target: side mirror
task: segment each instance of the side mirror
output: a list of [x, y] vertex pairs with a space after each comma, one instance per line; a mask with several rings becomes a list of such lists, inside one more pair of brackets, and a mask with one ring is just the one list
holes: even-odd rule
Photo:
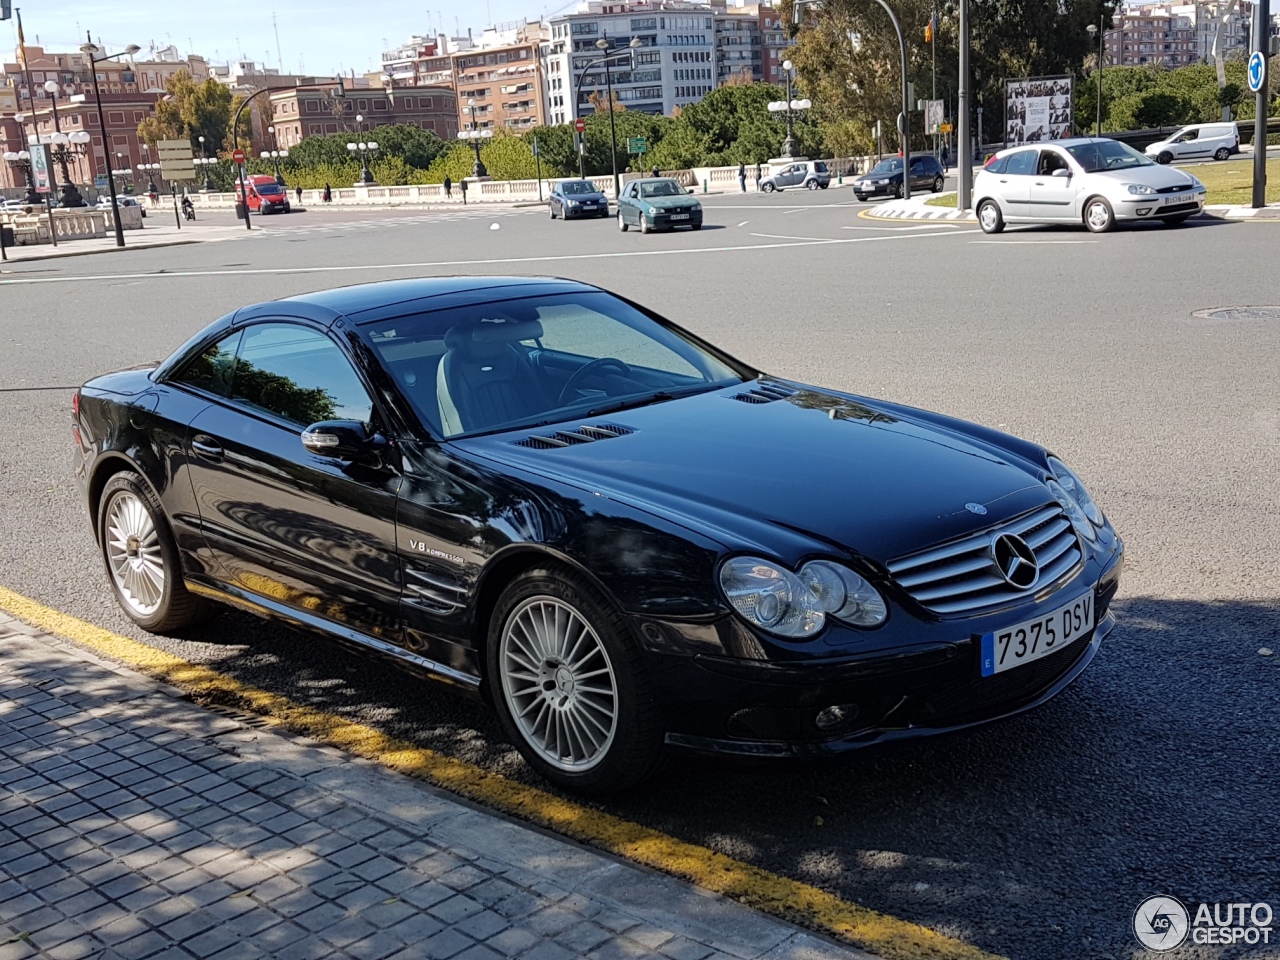
[[690, 194], [694, 194], [695, 192], [694, 188], [687, 188], [687, 193]]
[[1069, 168], [1057, 168], [1050, 174], [1054, 177], [1070, 178], [1073, 174]]
[[358, 421], [335, 420], [317, 422], [307, 427], [301, 434], [301, 440], [304, 447], [313, 454], [344, 461], [355, 460], [366, 447], [369, 437], [364, 425]]

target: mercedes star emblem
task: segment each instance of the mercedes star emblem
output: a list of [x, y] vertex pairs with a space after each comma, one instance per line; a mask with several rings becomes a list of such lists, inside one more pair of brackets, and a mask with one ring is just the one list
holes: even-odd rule
[[1008, 533], [997, 535], [991, 542], [990, 555], [997, 572], [1012, 586], [1021, 590], [1031, 589], [1037, 582], [1039, 577], [1039, 566], [1034, 551], [1021, 537]]

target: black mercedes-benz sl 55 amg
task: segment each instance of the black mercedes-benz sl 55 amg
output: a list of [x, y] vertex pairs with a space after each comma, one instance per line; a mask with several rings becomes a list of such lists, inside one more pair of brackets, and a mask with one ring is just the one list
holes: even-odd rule
[[1123, 545], [1077, 475], [1039, 445], [938, 414], [788, 381], [754, 370], [636, 303], [583, 283], [558, 279], [454, 277], [387, 282], [342, 288], [245, 307], [211, 324], [158, 366], [102, 375], [73, 397], [76, 467], [110, 584], [126, 614], [147, 631], [177, 631], [226, 602], [394, 659], [491, 703], [511, 739], [547, 780], [582, 791], [618, 790], [646, 777], [669, 747], [752, 756], [816, 755], [969, 726], [1028, 709], [1057, 694], [1085, 669], [1115, 621], [1108, 609], [1120, 581]]

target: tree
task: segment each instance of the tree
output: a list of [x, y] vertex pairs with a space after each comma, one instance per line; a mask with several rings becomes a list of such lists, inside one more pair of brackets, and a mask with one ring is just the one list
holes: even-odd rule
[[138, 127], [139, 138], [153, 146], [160, 139], [188, 139], [195, 145], [201, 135], [205, 138], [206, 146], [217, 150], [227, 138], [232, 117], [232, 95], [229, 88], [211, 77], [198, 84], [186, 70], [180, 70], [170, 78], [166, 87], [168, 95], [156, 103], [154, 114], [141, 122]]

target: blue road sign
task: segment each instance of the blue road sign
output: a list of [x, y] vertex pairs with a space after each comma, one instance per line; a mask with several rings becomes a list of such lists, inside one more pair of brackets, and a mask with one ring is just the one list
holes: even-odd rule
[[1250, 90], [1255, 93], [1259, 92], [1266, 83], [1266, 60], [1264, 54], [1256, 50], [1251, 56], [1248, 63], [1248, 81]]

